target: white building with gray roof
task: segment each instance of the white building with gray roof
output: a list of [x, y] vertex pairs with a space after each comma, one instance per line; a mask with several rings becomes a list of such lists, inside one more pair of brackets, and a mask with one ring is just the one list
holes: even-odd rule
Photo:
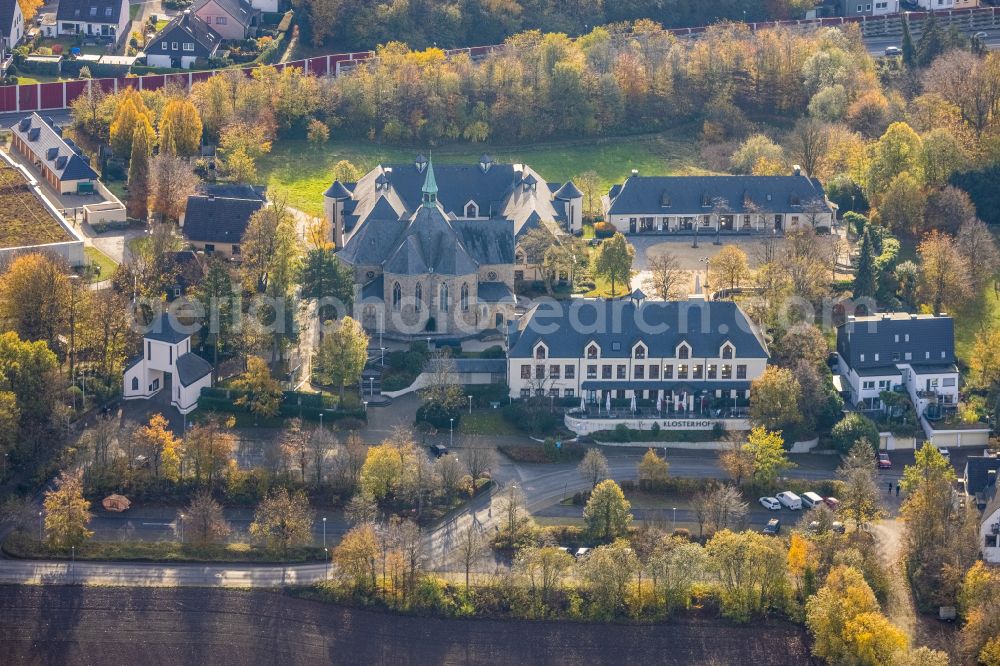
[[604, 218], [624, 234], [717, 233], [722, 234], [777, 233], [796, 228], [830, 229], [835, 218], [836, 206], [828, 200], [820, 181], [804, 176], [797, 166], [792, 175], [782, 176], [642, 176], [636, 171], [623, 183], [614, 185], [602, 199]]

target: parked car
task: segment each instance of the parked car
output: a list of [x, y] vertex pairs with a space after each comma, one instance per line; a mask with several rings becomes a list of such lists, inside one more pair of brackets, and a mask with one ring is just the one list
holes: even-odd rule
[[836, 497], [830, 497], [825, 498], [825, 502], [831, 509], [835, 511], [839, 508], [840, 502]]
[[575, 558], [579, 559], [585, 556], [590, 550], [590, 548], [585, 547], [581, 547], [576, 550], [575, 554]]
[[802, 503], [805, 508], [812, 508], [824, 502], [824, 500], [821, 496], [814, 492], [808, 491], [801, 496]]
[[600, 246], [603, 241], [603, 239], [594, 237], [596, 238], [593, 238], [588, 241], [588, 245], [591, 247], [596, 247]]
[[429, 447], [431, 454], [436, 458], [440, 458], [448, 454], [448, 449], [444, 445], [436, 444]]
[[845, 527], [843, 522], [837, 521], [832, 522], [832, 529], [833, 531], [841, 534], [845, 533]]
[[950, 462], [950, 450], [946, 448], [938, 448], [938, 451], [945, 460]]
[[802, 510], [802, 500], [798, 495], [790, 491], [784, 491], [779, 493], [775, 497], [783, 506], [791, 510]]
[[900, 47], [890, 46], [885, 48], [885, 55], [890, 57], [897, 56], [901, 56], [902, 52]]
[[761, 530], [762, 534], [769, 535], [776, 535], [780, 533], [780, 520], [776, 518], [771, 518], [773, 519], [769, 519], [765, 527]]
[[981, 42], [986, 41], [989, 37], [988, 33], [980, 31], [975, 33], [972, 38]]
[[880, 469], [890, 469], [892, 466], [891, 460], [887, 452], [879, 452], [877, 460], [877, 467]]
[[769, 497], [760, 497], [759, 502], [763, 507], [769, 510], [774, 511], [780, 510], [781, 504], [777, 498], [768, 496]]

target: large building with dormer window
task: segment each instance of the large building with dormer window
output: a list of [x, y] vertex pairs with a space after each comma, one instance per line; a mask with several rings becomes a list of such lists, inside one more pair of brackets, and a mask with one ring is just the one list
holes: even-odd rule
[[380, 196], [374, 208], [352, 232], [338, 257], [353, 270], [356, 283], [361, 286], [359, 307], [363, 326], [370, 331], [403, 339], [432, 337], [465, 338], [496, 329], [503, 329], [514, 312], [514, 273], [515, 231], [512, 221], [502, 218], [464, 219], [448, 214], [439, 197], [440, 192], [433, 165], [429, 162], [422, 166], [421, 203], [406, 216], [395, 212], [387, 192]]
[[770, 234], [796, 228], [830, 229], [837, 207], [829, 201], [819, 181], [805, 176], [797, 166], [791, 176], [640, 176], [636, 170], [624, 183], [614, 185], [602, 199], [605, 219], [625, 234], [659, 233], [765, 233]]
[[524, 316], [509, 341], [508, 374], [511, 398], [545, 397], [582, 398], [589, 404], [602, 404], [609, 398], [647, 400], [663, 405], [666, 412], [682, 413], [703, 410], [721, 400], [747, 401], [751, 383], [764, 372], [770, 355], [758, 329], [736, 303], [729, 301], [707, 301], [699, 294], [682, 301], [646, 301], [640, 294], [621, 300], [589, 299], [541, 303]]

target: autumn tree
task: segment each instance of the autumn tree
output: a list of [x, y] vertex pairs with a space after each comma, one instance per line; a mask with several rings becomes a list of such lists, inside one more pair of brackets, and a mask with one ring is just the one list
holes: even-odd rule
[[803, 118], [798, 120], [787, 138], [787, 147], [786, 152], [793, 163], [800, 165], [807, 176], [816, 177], [826, 159], [830, 144], [830, 129], [824, 122], [815, 118]]
[[706, 533], [711, 534], [726, 529], [742, 529], [749, 511], [749, 506], [743, 499], [741, 494], [735, 487], [721, 484], [717, 484], [699, 491], [693, 498], [692, 503], [699, 526], [699, 538]]
[[172, 434], [169, 428], [169, 424], [162, 414], [156, 413], [151, 416], [147, 424], [136, 431], [135, 435], [139, 449], [145, 453], [150, 461], [154, 476], [175, 482], [180, 479], [180, 466], [182, 450], [182, 442]]
[[124, 94], [116, 98], [117, 106], [110, 127], [110, 137], [111, 147], [115, 155], [121, 158], [133, 155], [133, 142], [137, 126], [148, 126], [148, 133], [145, 137], [148, 141], [148, 149], [150, 153], [155, 142], [155, 134], [152, 130], [152, 114], [143, 102], [140, 94], [131, 88], [127, 88]]
[[979, 218], [968, 218], [960, 226], [956, 239], [957, 250], [966, 260], [971, 269], [969, 275], [973, 292], [979, 294], [991, 281], [995, 284], [1000, 272], [1000, 248], [995, 237], [988, 227]]
[[610, 544], [600, 546], [592, 550], [584, 561], [582, 567], [582, 577], [590, 592], [593, 602], [593, 614], [598, 617], [613, 617], [624, 611], [629, 588], [640, 567], [640, 563], [633, 549], [629, 547], [628, 542], [620, 539]]
[[708, 266], [708, 281], [716, 290], [725, 289], [733, 290], [741, 287], [742, 283], [749, 278], [750, 274], [749, 264], [747, 255], [737, 245], [724, 245], [717, 254], [709, 259]]
[[[514, 571], [525, 580], [532, 596], [543, 609], [547, 608], [551, 602], [554, 594], [559, 588], [562, 581], [572, 568], [574, 561], [569, 554], [558, 548], [550, 546], [531, 546], [520, 549], [514, 562]], [[537, 614], [544, 616], [544, 609]]]
[[610, 282], [612, 298], [616, 295], [616, 285], [623, 283], [628, 287], [632, 274], [632, 263], [636, 252], [621, 233], [616, 233], [613, 237], [605, 241], [598, 247], [592, 261], [594, 275]]
[[43, 501], [46, 542], [52, 549], [67, 550], [75, 546], [79, 546], [94, 534], [87, 528], [91, 519], [90, 502], [84, 498], [83, 489], [82, 471], [73, 472], [63, 471], [56, 480], [53, 488], [45, 492]]
[[150, 189], [150, 172], [149, 159], [152, 151], [155, 135], [151, 123], [145, 117], [139, 116], [134, 124], [133, 135], [130, 144], [131, 149], [128, 174], [129, 194], [127, 201], [130, 216], [144, 221], [148, 215], [148, 204]]
[[969, 352], [969, 383], [974, 387], [984, 389], [994, 389], [1000, 382], [1000, 327], [995, 326], [981, 330], [977, 334]]
[[599, 175], [596, 171], [588, 170], [571, 179], [579, 188], [584, 197], [584, 211], [586, 215], [591, 216], [596, 215], [599, 211], [598, 206], [595, 205], [595, 201], [600, 201], [601, 193], [599, 189], [601, 185], [601, 180]]
[[741, 442], [734, 437], [730, 439], [725, 448], [719, 452], [719, 465], [736, 486], [742, 485], [743, 481], [752, 477], [754, 471], [752, 458], [748, 452], [744, 450]]
[[668, 615], [678, 609], [686, 608], [690, 603], [693, 587], [705, 577], [707, 560], [704, 549], [700, 545], [678, 536], [662, 536], [656, 543], [652, 552], [647, 560], [646, 571], [651, 581], [656, 601]]
[[782, 472], [794, 466], [786, 456], [780, 432], [769, 431], [760, 425], [752, 429], [745, 444], [741, 447], [751, 460], [753, 469], [752, 476], [755, 481], [762, 485], [772, 484]]
[[148, 185], [148, 208], [151, 213], [161, 215], [165, 221], [177, 222], [186, 210], [188, 197], [196, 193], [200, 180], [186, 160], [173, 154], [162, 152], [149, 161], [147, 181]]
[[160, 120], [160, 130], [159, 141], [161, 153], [179, 157], [189, 157], [199, 155], [202, 137], [202, 122], [199, 112], [192, 102], [183, 98], [177, 98], [168, 102], [164, 108]]
[[488, 540], [484, 532], [482, 525], [475, 520], [470, 520], [465, 526], [459, 529], [457, 544], [454, 553], [455, 560], [463, 567], [465, 576], [465, 590], [468, 595], [470, 584], [470, 572], [474, 565], [483, 558], [488, 548]]
[[245, 393], [234, 400], [234, 404], [247, 407], [251, 413], [267, 418], [275, 416], [279, 410], [282, 398], [280, 384], [272, 378], [267, 363], [258, 356], [249, 357], [247, 371], [234, 380], [233, 387], [238, 390]]
[[654, 489], [661, 486], [668, 480], [669, 474], [669, 465], [665, 458], [661, 457], [651, 448], [646, 451], [638, 466], [638, 475], [641, 486]]
[[525, 507], [525, 496], [515, 484], [509, 484], [501, 496], [498, 503], [498, 528], [492, 544], [495, 548], [505, 550], [518, 550], [532, 540], [536, 527], [534, 522]]
[[737, 533], [729, 530], [722, 530], [714, 535], [705, 546], [709, 569], [718, 579], [721, 590], [721, 614], [738, 622], [746, 622], [770, 609], [782, 606], [788, 584], [786, 564], [787, 555], [783, 546], [778, 540], [750, 531]]
[[920, 161], [923, 149], [923, 141], [907, 123], [897, 122], [892, 124], [872, 147], [868, 168], [866, 194], [870, 197], [884, 193], [896, 177], [905, 172], [909, 174], [919, 181], [922, 175]]
[[228, 537], [232, 530], [225, 518], [222, 507], [211, 495], [208, 491], [200, 491], [193, 497], [184, 514], [185, 528], [185, 534], [188, 541], [197, 546], [202, 546], [220, 543]]
[[599, 482], [607, 478], [610, 474], [610, 469], [607, 459], [601, 451], [595, 448], [589, 448], [577, 468], [582, 478], [586, 481], [592, 484], [592, 488], [596, 488]]
[[799, 322], [788, 328], [772, 346], [772, 356], [779, 365], [789, 367], [800, 361], [815, 366], [826, 362], [829, 351], [829, 346], [821, 330], [813, 324], [806, 322]]
[[196, 424], [185, 433], [183, 450], [188, 472], [192, 474], [196, 485], [211, 488], [221, 476], [232, 456], [237, 444], [236, 436], [230, 430], [236, 422], [230, 417], [226, 419], [211, 418]]
[[279, 552], [283, 557], [287, 555], [289, 547], [308, 545], [313, 539], [312, 531], [314, 514], [304, 493], [290, 494], [286, 488], [278, 488], [271, 491], [258, 506], [249, 528], [250, 535], [259, 541], [269, 550]]
[[612, 540], [617, 537], [625, 535], [632, 521], [631, 506], [618, 485], [612, 480], [608, 479], [597, 484], [591, 493], [583, 512], [584, 521], [590, 534], [596, 538], [604, 540]]
[[247, 292], [284, 297], [292, 282], [292, 277], [297, 269], [298, 241], [294, 218], [282, 199], [260, 209], [251, 215], [241, 241], [241, 275]]
[[318, 380], [325, 384], [335, 386], [339, 389], [340, 401], [343, 405], [346, 386], [360, 384], [361, 375], [368, 357], [367, 353], [369, 338], [359, 323], [349, 316], [345, 316], [330, 332], [326, 333], [315, 354], [314, 364], [315, 364], [314, 374]]
[[924, 301], [929, 303], [935, 314], [939, 314], [947, 307], [958, 307], [965, 303], [971, 294], [970, 281], [971, 270], [968, 261], [961, 253], [957, 245], [950, 237], [937, 231], [932, 231], [923, 238], [918, 248], [920, 259], [920, 294]]
[[853, 519], [858, 528], [877, 519], [883, 515], [880, 494], [874, 466], [875, 452], [869, 441], [861, 437], [855, 443], [837, 471], [837, 477], [845, 484], [839, 509], [842, 514]]
[[730, 161], [732, 172], [740, 174], [773, 175], [785, 170], [785, 156], [782, 148], [765, 135], [761, 134], [754, 134], [746, 139], [731, 156]]
[[68, 325], [68, 316], [72, 297], [67, 265], [61, 260], [46, 254], [31, 254], [19, 255], [12, 261], [0, 280], [0, 315], [6, 328], [25, 340], [44, 340], [50, 348], [55, 348], [57, 336], [65, 332]]
[[338, 315], [333, 306], [338, 306], [344, 312], [350, 311], [353, 300], [353, 275], [349, 267], [337, 258], [333, 248], [325, 246], [310, 249], [305, 255], [300, 276], [301, 294], [303, 298], [316, 299], [320, 301], [318, 315], [322, 322]]
[[924, 215], [927, 199], [919, 182], [909, 172], [902, 172], [893, 178], [882, 195], [878, 211], [884, 224], [894, 231], [908, 233], [915, 236], [920, 234], [924, 227]]
[[357, 525], [347, 532], [334, 550], [332, 556], [337, 566], [338, 576], [357, 590], [374, 590], [377, 585], [378, 564], [380, 556], [379, 537], [373, 524], [365, 522]]
[[750, 394], [750, 418], [755, 425], [772, 431], [795, 427], [802, 420], [799, 399], [801, 390], [798, 382], [790, 370], [769, 365], [760, 377], [752, 382]]

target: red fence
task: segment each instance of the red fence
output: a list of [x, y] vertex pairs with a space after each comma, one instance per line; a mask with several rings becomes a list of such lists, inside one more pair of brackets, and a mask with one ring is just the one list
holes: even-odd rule
[[[163, 87], [167, 81], [177, 82], [186, 87], [212, 76], [220, 70], [169, 74], [156, 74], [130, 78], [122, 77], [101, 79], [7, 86], [0, 86], [0, 113], [58, 110], [67, 108], [72, 101], [86, 90], [88, 85], [98, 84], [107, 92], [114, 92], [125, 87], [131, 87], [141, 90], [155, 90]], [[279, 64], [276, 68], [295, 67], [318, 76], [335, 75], [344, 67], [371, 58], [374, 54], [370, 51], [334, 54]], [[841, 17], [773, 22], [752, 23], [747, 26], [753, 31], [781, 26], [800, 27], [838, 26], [855, 23], [866, 24], [884, 22], [898, 17], [898, 14], [876, 17]], [[986, 8], [940, 11], [934, 13], [947, 18], [976, 17], [990, 15], [995, 21], [999, 8]], [[504, 48], [503, 44], [446, 50], [448, 56], [467, 54], [475, 59]], [[671, 34], [681, 37], [694, 36], [705, 31], [705, 27], [670, 29]], [[920, 20], [927, 16], [928, 12], [910, 12], [909, 19]], [[249, 75], [253, 68], [243, 68], [244, 72]]]

